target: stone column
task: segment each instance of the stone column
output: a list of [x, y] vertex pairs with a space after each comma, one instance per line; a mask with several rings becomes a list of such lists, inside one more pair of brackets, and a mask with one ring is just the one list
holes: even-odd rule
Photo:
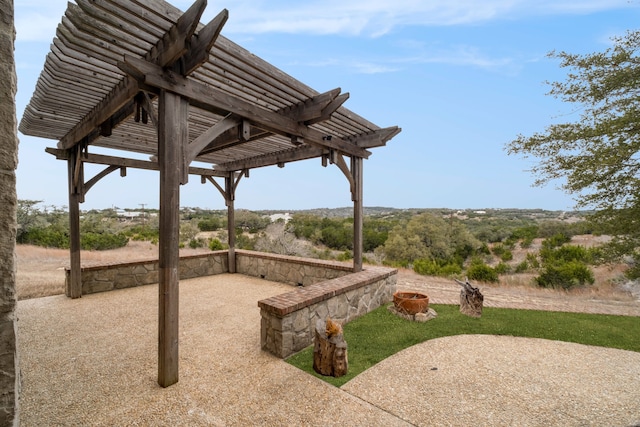
[[18, 415], [19, 374], [16, 338], [17, 334], [16, 315], [16, 284], [15, 243], [17, 227], [16, 210], [17, 206], [16, 175], [18, 146], [16, 109], [15, 105], [16, 83], [15, 65], [13, 56], [15, 35], [14, 22], [14, 9], [13, 0], [0, 0], [0, 82], [0, 154], [0, 426], [17, 426], [19, 422]]

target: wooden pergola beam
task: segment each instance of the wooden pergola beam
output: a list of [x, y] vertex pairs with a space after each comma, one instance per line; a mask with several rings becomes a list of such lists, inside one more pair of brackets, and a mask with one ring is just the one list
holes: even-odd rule
[[[143, 58], [161, 67], [168, 67], [175, 63], [182, 58], [182, 64], [189, 64], [186, 70], [192, 72], [208, 58], [208, 50], [204, 53], [200, 50], [195, 49], [211, 48], [215, 41], [228, 17], [228, 11], [225, 9], [208, 24], [204, 27], [205, 33], [198, 36], [194, 35], [199, 20], [207, 4], [207, 0], [197, 0], [178, 20], [170, 29]], [[75, 145], [99, 127], [128, 103], [139, 91], [137, 81], [126, 74], [123, 79], [81, 120], [59, 141], [58, 148], [67, 149]], [[114, 127], [127, 117], [121, 118], [117, 123], [112, 119]]]
[[[240, 144], [258, 139], [258, 135], [262, 138], [271, 134], [262, 130], [255, 132], [248, 131], [246, 135], [239, 129], [233, 132], [229, 131], [242, 125], [248, 125], [255, 129], [251, 122], [230, 114], [210, 128], [190, 143], [186, 158], [189, 163], [202, 153], [209, 153], [215, 150], [228, 147], [232, 144]], [[348, 94], [340, 95], [340, 87], [336, 89], [323, 93], [291, 106], [282, 109], [277, 112], [298, 122], [315, 123], [328, 119], [333, 112], [348, 99]], [[337, 98], [339, 102], [334, 102]]]
[[239, 133], [237, 129], [230, 129], [218, 137], [203, 149], [200, 152], [198, 156], [209, 154], [218, 151], [234, 146], [257, 140], [258, 140], [274, 134], [255, 127], [250, 126], [248, 138], [243, 139], [239, 137]]
[[170, 70], [165, 69], [142, 59], [129, 56], [125, 56], [124, 61], [117, 64], [121, 69], [139, 80], [141, 85], [151, 89], [170, 91], [188, 99], [190, 103], [196, 107], [219, 114], [223, 112], [232, 113], [248, 120], [258, 127], [271, 132], [287, 136], [297, 136], [303, 138], [305, 142], [320, 146], [325, 148], [338, 150], [346, 154], [366, 158], [370, 156], [370, 152], [349, 142], [325, 134], [293, 119], [277, 112], [264, 109], [249, 102], [226, 93], [202, 83], [188, 79]]
[[221, 173], [251, 169], [282, 164], [297, 161], [305, 160], [319, 157], [328, 152], [328, 150], [316, 146], [308, 145], [308, 146], [293, 148], [276, 153], [256, 156], [244, 160], [232, 161], [215, 165], [215, 169]]
[[[81, 153], [81, 160], [86, 163], [114, 166], [121, 168], [130, 168], [159, 171], [159, 164], [156, 162], [98, 154], [90, 153]], [[218, 177], [226, 177], [228, 173], [210, 169], [194, 167], [189, 167], [188, 172], [190, 175]], [[54, 155], [59, 160], [67, 160], [71, 157], [68, 151], [49, 147], [44, 150], [50, 154]]]

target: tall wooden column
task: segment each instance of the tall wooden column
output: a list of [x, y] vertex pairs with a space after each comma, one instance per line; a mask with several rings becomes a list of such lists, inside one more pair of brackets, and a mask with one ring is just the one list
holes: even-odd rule
[[159, 98], [158, 158], [160, 171], [160, 224], [159, 247], [159, 323], [158, 346], [158, 382], [161, 387], [168, 387], [178, 381], [179, 354], [178, 350], [179, 330], [179, 242], [180, 180], [182, 175], [184, 146], [188, 143], [188, 101], [173, 93], [161, 91]]
[[235, 246], [236, 242], [235, 227], [235, 209], [234, 205], [235, 195], [235, 190], [234, 175], [231, 171], [225, 178], [225, 189], [227, 210], [228, 240], [229, 249], [228, 250], [228, 269], [229, 273], [236, 273], [236, 265]]
[[79, 206], [82, 196], [79, 185], [84, 180], [82, 163], [78, 159], [80, 155], [80, 146], [76, 145], [72, 150], [72, 154], [68, 160], [68, 177], [69, 199], [69, 215], [70, 237], [70, 276], [65, 291], [67, 296], [74, 299], [82, 297], [81, 264], [80, 223], [80, 210]]
[[358, 272], [362, 270], [363, 262], [363, 158], [354, 156], [351, 156], [351, 173], [354, 183], [352, 198], [354, 203], [354, 235], [353, 246], [354, 272]]

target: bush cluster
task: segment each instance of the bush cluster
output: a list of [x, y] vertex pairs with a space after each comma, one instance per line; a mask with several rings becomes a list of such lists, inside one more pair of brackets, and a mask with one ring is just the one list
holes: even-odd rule
[[473, 262], [468, 268], [466, 273], [468, 278], [475, 281], [490, 283], [494, 283], [498, 282], [499, 278], [498, 272], [493, 268], [486, 264], [482, 262]]
[[423, 275], [447, 277], [453, 277], [461, 274], [463, 269], [462, 264], [459, 260], [453, 259], [446, 260], [442, 259], [419, 259], [414, 262], [413, 269], [416, 273]]
[[583, 286], [586, 284], [593, 284], [595, 280], [592, 272], [588, 265], [594, 262], [596, 251], [587, 249], [581, 246], [569, 245], [570, 237], [560, 233], [549, 237], [543, 241], [541, 250], [539, 254], [542, 264], [542, 270], [539, 276], [535, 278], [537, 285], [546, 288], [568, 289], [577, 286]]

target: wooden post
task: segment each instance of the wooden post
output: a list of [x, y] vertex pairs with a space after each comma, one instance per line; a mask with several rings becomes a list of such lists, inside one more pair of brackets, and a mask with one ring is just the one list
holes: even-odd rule
[[353, 268], [354, 272], [362, 271], [363, 261], [363, 158], [352, 156], [351, 159], [351, 173], [354, 183], [354, 187], [352, 197], [354, 204], [354, 228], [353, 251]]
[[161, 387], [168, 387], [178, 381], [179, 300], [179, 240], [180, 182], [183, 167], [182, 154], [184, 147], [188, 142], [188, 101], [173, 93], [161, 91], [159, 98], [158, 158], [160, 171], [160, 199], [159, 270], [159, 323], [158, 346], [158, 382]]
[[80, 210], [79, 206], [82, 195], [80, 191], [79, 183], [84, 179], [82, 171], [82, 163], [77, 161], [80, 154], [80, 146], [76, 145], [72, 150], [72, 154], [68, 160], [69, 215], [70, 235], [70, 276], [65, 288], [66, 296], [73, 299], [82, 297], [81, 264], [80, 223]]
[[235, 185], [233, 172], [230, 172], [225, 178], [225, 189], [227, 210], [228, 234], [228, 267], [229, 273], [236, 273], [236, 268], [235, 245], [236, 240], [235, 231], [235, 210], [234, 206], [235, 194]]

